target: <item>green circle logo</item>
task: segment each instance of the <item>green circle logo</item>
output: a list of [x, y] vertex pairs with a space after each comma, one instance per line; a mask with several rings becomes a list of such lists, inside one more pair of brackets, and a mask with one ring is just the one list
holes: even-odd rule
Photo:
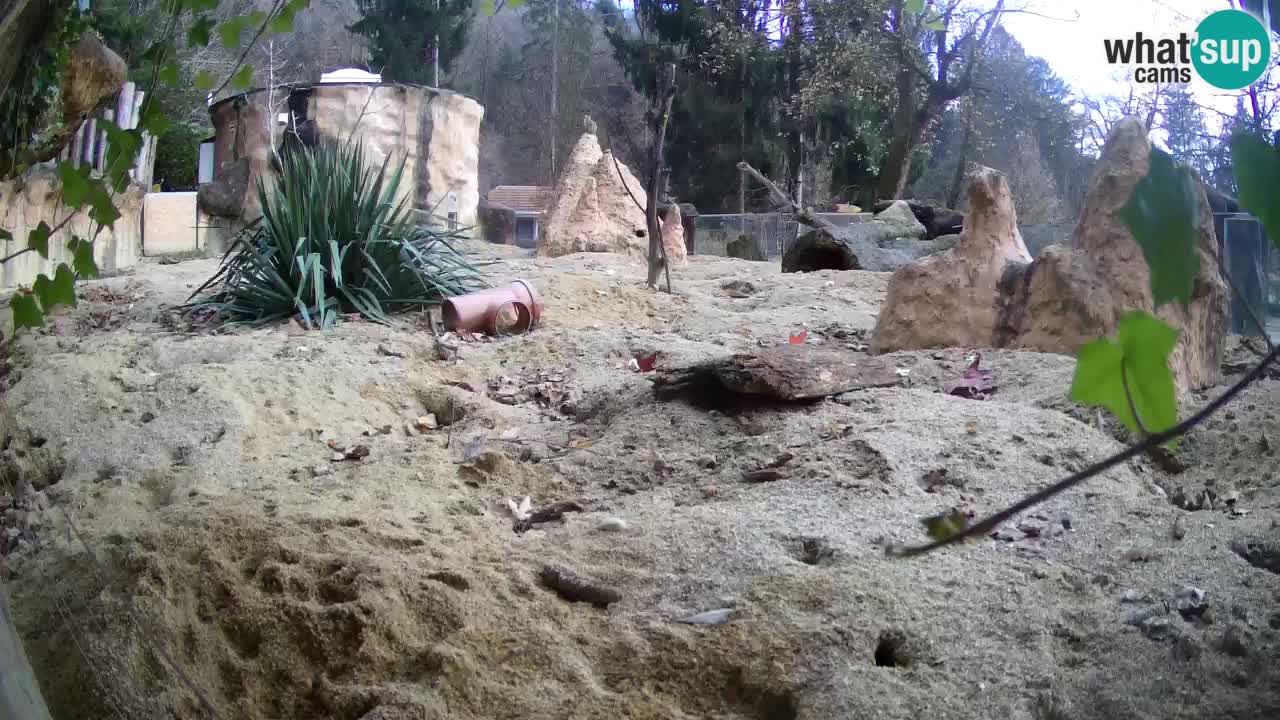
[[1192, 58], [1194, 67], [1202, 78], [1212, 86], [1225, 90], [1240, 90], [1257, 81], [1267, 69], [1271, 54], [1270, 34], [1258, 19], [1246, 12], [1232, 9], [1219, 11], [1210, 15], [1199, 24]]

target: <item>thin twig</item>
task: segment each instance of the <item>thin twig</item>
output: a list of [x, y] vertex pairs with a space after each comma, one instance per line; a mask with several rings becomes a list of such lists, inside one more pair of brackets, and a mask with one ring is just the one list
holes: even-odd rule
[[1124, 358], [1122, 356], [1120, 371], [1122, 384], [1131, 414], [1143, 438], [1150, 435], [1139, 413], [1133, 396], [1131, 392], [1127, 376], [1127, 366]]
[[1147, 451], [1185, 434], [1226, 404], [1249, 385], [1264, 375], [1270, 365], [1280, 357], [1280, 351], [1272, 350], [1251, 372], [1197, 412], [1172, 428], [1149, 436], [1142, 441], [1031, 495], [963, 530], [925, 545], [904, 547], [891, 545], [886, 547], [886, 555], [897, 557], [914, 557], [991, 532], [1015, 515]]
[[222, 83], [211, 93], [215, 97], [228, 85], [268, 27], [283, 7], [285, 0], [275, 0], [271, 10], [267, 15], [251, 40], [240, 55]]

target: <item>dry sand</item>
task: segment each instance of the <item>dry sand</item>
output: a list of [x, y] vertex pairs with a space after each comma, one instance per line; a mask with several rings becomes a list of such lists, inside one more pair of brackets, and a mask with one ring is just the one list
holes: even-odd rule
[[[698, 257], [675, 272], [675, 296], [644, 289], [641, 266], [614, 255], [580, 255], [548, 260], [485, 245], [497, 278], [528, 277], [546, 299], [545, 325], [527, 336], [465, 346], [457, 363], [439, 361], [431, 336], [409, 320], [398, 330], [352, 321], [325, 335], [282, 326], [212, 335], [186, 333], [167, 312], [215, 269], [214, 261], [143, 265], [130, 275], [84, 285], [85, 301], [48, 331], [16, 342], [4, 396], [4, 477], [32, 479], [51, 507], [3, 520], [30, 530], [3, 563], [3, 583], [56, 718], [209, 718], [205, 703], [223, 718], [659, 718], [1204, 719], [1280, 717], [1280, 587], [1277, 380], [1262, 381], [1184, 443], [1188, 470], [1174, 477], [1142, 460], [1108, 473], [1030, 513], [1022, 530], [914, 560], [886, 559], [883, 543], [921, 541], [919, 519], [957, 506], [985, 514], [1120, 448], [1111, 425], [1065, 401], [1073, 359], [1018, 351], [985, 354], [1000, 386], [992, 400], [964, 400], [937, 391], [963, 370], [965, 349], [894, 354], [895, 366], [910, 370], [901, 387], [851, 393], [811, 405], [722, 412], [652, 399], [648, 377], [625, 368], [635, 354], [659, 350], [670, 364], [776, 344], [807, 323], [810, 342], [861, 348], [884, 293], [887, 274], [854, 272], [782, 276], [773, 264]], [[608, 609], [566, 602], [538, 582], [545, 563], [561, 565], [621, 593]], [[517, 535], [504, 502], [527, 495], [536, 507], [572, 499], [586, 510]], [[789, 453], [789, 478], [747, 485], [741, 475]], [[370, 448], [363, 461], [332, 462], [327, 440]], [[1217, 497], [1213, 509], [1178, 510], [1167, 496], [1201, 497], [1206, 487]], [[673, 620], [731, 607], [727, 624], [697, 627]], [[423, 434], [406, 425], [430, 411], [442, 426]], [[730, 298], [721, 286], [737, 279], [753, 286], [749, 297]], [[1199, 605], [1178, 596], [1188, 585], [1206, 593]], [[923, 478], [940, 469], [946, 482], [929, 492]], [[625, 521], [621, 532], [597, 529], [606, 517]], [[1184, 398], [1186, 413], [1209, 396]]]

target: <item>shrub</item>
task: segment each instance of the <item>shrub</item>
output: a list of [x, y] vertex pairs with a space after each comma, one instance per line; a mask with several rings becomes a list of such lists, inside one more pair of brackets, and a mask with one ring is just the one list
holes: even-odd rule
[[279, 179], [272, 184], [259, 179], [257, 190], [263, 216], [238, 235], [216, 274], [192, 295], [193, 299], [210, 288], [215, 288], [210, 295], [188, 307], [214, 311], [224, 322], [258, 324], [298, 316], [308, 328], [330, 328], [341, 314], [355, 312], [373, 321], [390, 325], [389, 312], [439, 303], [445, 297], [464, 293], [482, 285], [480, 273], [452, 244], [463, 230], [444, 233], [416, 224], [412, 210], [395, 201], [403, 170], [403, 162], [391, 173], [386, 162], [377, 170], [366, 165], [361, 146], [328, 142], [310, 148], [293, 146], [279, 162]]

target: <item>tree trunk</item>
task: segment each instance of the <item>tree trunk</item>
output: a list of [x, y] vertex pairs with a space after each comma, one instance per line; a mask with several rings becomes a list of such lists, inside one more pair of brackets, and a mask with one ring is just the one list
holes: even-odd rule
[[965, 174], [965, 168], [972, 135], [973, 113], [971, 102], [964, 115], [964, 124], [961, 141], [957, 156], [957, 162], [951, 185], [948, 192], [946, 202], [948, 208], [956, 208], [963, 188], [963, 181]]
[[649, 241], [647, 282], [649, 286], [656, 287], [660, 276], [666, 272], [667, 292], [671, 292], [670, 271], [666, 257], [658, 215], [658, 209], [662, 201], [659, 195], [663, 164], [665, 139], [675, 92], [675, 63], [667, 63], [659, 80], [660, 106], [655, 118], [655, 137], [650, 153], [650, 158], [646, 210], [646, 227]]

